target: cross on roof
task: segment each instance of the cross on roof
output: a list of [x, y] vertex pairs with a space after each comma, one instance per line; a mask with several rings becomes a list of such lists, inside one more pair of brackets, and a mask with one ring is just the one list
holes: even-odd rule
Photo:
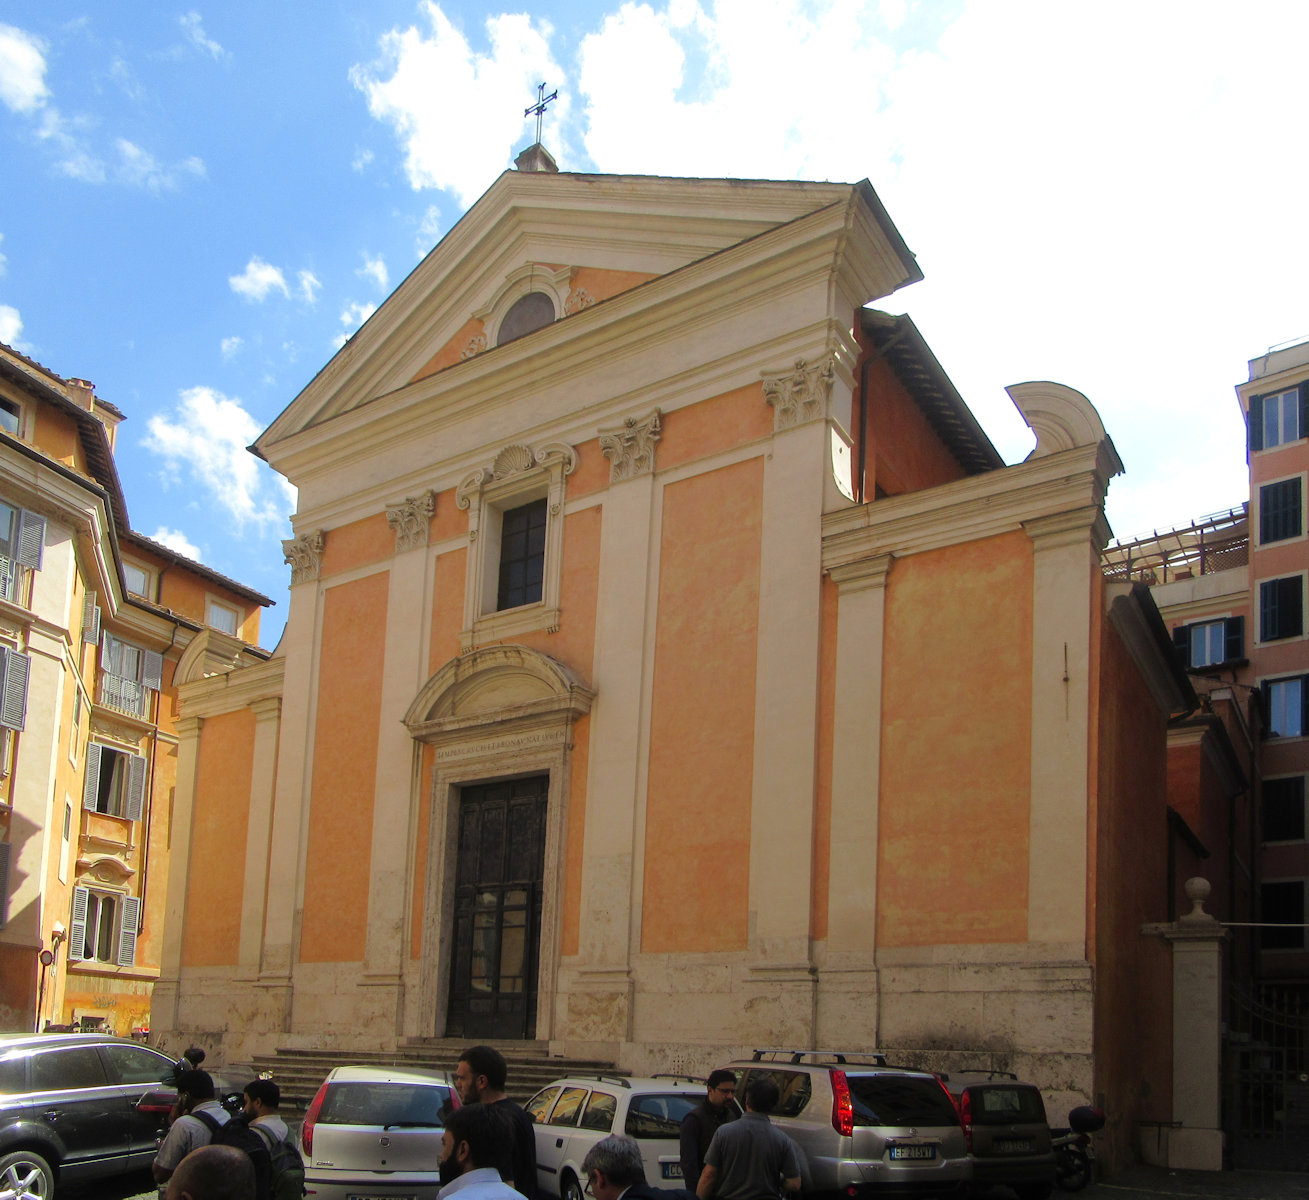
[[543, 116], [547, 105], [552, 101], [556, 99], [558, 94], [557, 89], [548, 96], [544, 95], [545, 82], [538, 84], [538, 102], [524, 110], [524, 117], [534, 114], [536, 115], [536, 141], [539, 145], [541, 140]]

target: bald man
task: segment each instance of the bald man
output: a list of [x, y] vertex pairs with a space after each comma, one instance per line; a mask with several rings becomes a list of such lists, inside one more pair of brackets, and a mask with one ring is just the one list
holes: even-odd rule
[[254, 1200], [256, 1192], [254, 1166], [248, 1155], [236, 1147], [221, 1145], [206, 1145], [188, 1153], [181, 1161], [167, 1183], [166, 1200]]

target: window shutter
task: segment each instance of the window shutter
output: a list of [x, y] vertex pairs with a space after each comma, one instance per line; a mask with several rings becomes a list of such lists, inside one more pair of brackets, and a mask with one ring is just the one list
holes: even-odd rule
[[1276, 579], [1260, 583], [1260, 641], [1268, 641], [1279, 637], [1278, 626], [1278, 605], [1279, 591]]
[[3, 653], [0, 657], [0, 725], [20, 732], [24, 727], [28, 685], [29, 661], [27, 656], [3, 646]]
[[76, 886], [73, 890], [73, 897], [67, 955], [69, 961], [80, 961], [84, 958], [87, 913], [89, 896], [88, 889]]
[[83, 793], [83, 809], [94, 811], [97, 805], [98, 789], [101, 763], [102, 747], [100, 743], [89, 742], [87, 746], [86, 761], [86, 772]]
[[1309, 435], [1309, 381], [1298, 384], [1299, 402], [1299, 420], [1298, 437], [1303, 439]]
[[1279, 634], [1284, 637], [1297, 636], [1303, 633], [1303, 588], [1302, 579], [1299, 575], [1284, 578], [1278, 581]]
[[134, 965], [137, 936], [137, 928], [141, 899], [134, 897], [123, 897], [121, 901], [121, 921], [117, 961], [119, 965]]
[[1252, 396], [1249, 403], [1248, 426], [1248, 445], [1251, 452], [1263, 450], [1263, 396]]
[[1225, 640], [1225, 659], [1230, 662], [1244, 658], [1244, 616], [1237, 616], [1226, 619]]
[[96, 602], [97, 594], [93, 591], [89, 591], [85, 594], [82, 625], [82, 641], [93, 644], [98, 642], [100, 638], [101, 610]]
[[157, 691], [161, 690], [162, 678], [163, 655], [157, 652], [145, 650], [142, 656], [142, 675], [141, 682], [144, 687]]
[[0, 845], [0, 928], [4, 928], [7, 923], [8, 893], [8, 879], [11, 850], [11, 844], [3, 841]]
[[46, 519], [38, 514], [20, 509], [18, 549], [17, 558], [19, 563], [34, 570], [39, 570], [42, 566]]
[[1190, 665], [1190, 630], [1188, 626], [1183, 625], [1173, 629], [1173, 641], [1175, 653], [1180, 666], [1184, 669]]
[[128, 790], [125, 816], [130, 820], [137, 821], [142, 819], [147, 760], [142, 755], [129, 755], [129, 767]]

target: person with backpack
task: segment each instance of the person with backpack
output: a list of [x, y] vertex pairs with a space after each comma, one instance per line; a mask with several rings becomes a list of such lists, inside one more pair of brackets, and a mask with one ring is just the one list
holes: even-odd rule
[[280, 1090], [277, 1084], [270, 1079], [259, 1078], [251, 1081], [243, 1090], [243, 1111], [250, 1128], [265, 1141], [270, 1157], [270, 1194], [273, 1200], [299, 1200], [304, 1193], [304, 1167], [302, 1158], [288, 1127], [279, 1114]]
[[152, 1170], [156, 1183], [165, 1184], [186, 1155], [195, 1149], [211, 1143], [214, 1130], [227, 1123], [228, 1114], [217, 1101], [213, 1081], [209, 1073], [196, 1069], [185, 1069], [175, 1072], [175, 1082], [178, 1090], [177, 1117], [173, 1122], [154, 1159]]

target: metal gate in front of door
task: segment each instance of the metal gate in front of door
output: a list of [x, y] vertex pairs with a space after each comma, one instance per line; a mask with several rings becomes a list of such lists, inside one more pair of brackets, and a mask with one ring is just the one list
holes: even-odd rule
[[1298, 990], [1257, 986], [1252, 990], [1232, 989], [1228, 1028], [1225, 1040], [1225, 1126], [1233, 1167], [1309, 1172], [1309, 996]]
[[461, 788], [450, 1001], [447, 1022], [447, 1036], [496, 1039], [529, 1039], [535, 1037], [535, 1027], [548, 775]]

